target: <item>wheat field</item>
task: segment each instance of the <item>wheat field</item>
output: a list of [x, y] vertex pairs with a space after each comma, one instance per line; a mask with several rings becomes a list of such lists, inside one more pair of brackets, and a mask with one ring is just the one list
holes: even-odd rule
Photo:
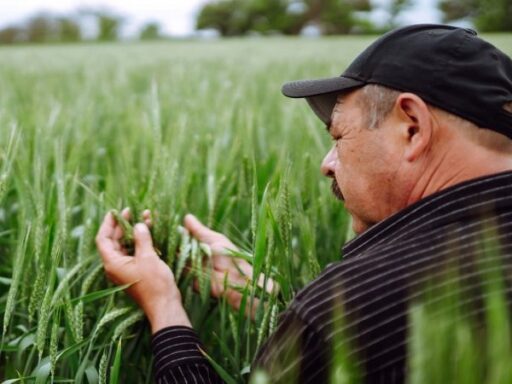
[[[147, 207], [154, 212], [154, 237], [169, 265], [177, 272], [186, 308], [208, 351], [227, 382], [248, 382], [252, 356], [275, 326], [278, 315], [301, 287], [313, 279], [325, 265], [340, 258], [340, 246], [352, 236], [348, 216], [330, 192], [330, 182], [320, 175], [320, 161], [332, 143], [323, 126], [303, 101], [283, 98], [279, 87], [288, 80], [338, 75], [374, 37], [308, 39], [275, 38], [143, 43], [0, 47], [0, 319], [1, 329], [0, 376], [7, 383], [151, 383], [152, 375], [149, 327], [142, 314], [125, 294], [106, 280], [93, 240], [102, 217], [109, 210], [129, 206], [137, 214]], [[191, 211], [206, 223], [231, 238], [256, 268], [279, 282], [280, 294], [263, 294], [253, 283], [241, 288], [248, 298], [264, 295], [254, 322], [208, 295], [208, 275], [201, 272], [194, 255], [176, 260], [176, 250], [199, 246], [177, 232], [184, 215]], [[415, 336], [412, 384], [432, 382], [431, 362], [424, 352], [432, 337], [428, 307], [412, 308]], [[468, 324], [454, 345], [471, 350], [462, 357], [472, 363], [478, 352]], [[490, 370], [499, 376], [512, 355], [510, 343], [501, 343], [501, 359], [492, 359]], [[512, 36], [495, 34], [488, 38], [512, 56]], [[437, 359], [448, 382], [462, 382], [447, 362]], [[447, 326], [440, 332], [438, 350], [446, 351], [453, 329]], [[493, 313], [506, 319], [507, 313], [497, 304]], [[193, 291], [193, 278], [201, 280], [199, 292]], [[180, 273], [188, 262], [193, 273]], [[505, 320], [499, 333], [509, 330]], [[468, 363], [468, 369], [481, 369]]]

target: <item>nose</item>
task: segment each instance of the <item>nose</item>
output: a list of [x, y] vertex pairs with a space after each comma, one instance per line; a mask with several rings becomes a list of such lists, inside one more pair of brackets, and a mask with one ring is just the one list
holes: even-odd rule
[[337, 155], [336, 148], [334, 145], [329, 152], [326, 155], [323, 160], [321, 164], [321, 171], [324, 176], [330, 177], [334, 177], [335, 173], [335, 167], [337, 159]]

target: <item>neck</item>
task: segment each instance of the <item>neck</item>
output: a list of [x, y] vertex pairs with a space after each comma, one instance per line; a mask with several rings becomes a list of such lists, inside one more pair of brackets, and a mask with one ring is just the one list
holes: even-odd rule
[[443, 190], [447, 188], [465, 181], [489, 175], [512, 170], [512, 154], [498, 153], [480, 148], [466, 149], [460, 152], [452, 147], [436, 159], [430, 159], [425, 170], [421, 175], [411, 192], [408, 201], [409, 205], [432, 194]]

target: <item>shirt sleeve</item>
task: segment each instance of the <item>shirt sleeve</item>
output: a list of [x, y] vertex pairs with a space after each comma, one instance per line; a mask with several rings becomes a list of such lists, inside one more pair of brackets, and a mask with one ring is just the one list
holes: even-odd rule
[[196, 333], [192, 328], [181, 326], [171, 326], [163, 329], [154, 334], [152, 340], [152, 349], [154, 357], [154, 369], [155, 383], [160, 384], [183, 383], [206, 384], [217, 384], [224, 383], [204, 356], [201, 351], [204, 349]]

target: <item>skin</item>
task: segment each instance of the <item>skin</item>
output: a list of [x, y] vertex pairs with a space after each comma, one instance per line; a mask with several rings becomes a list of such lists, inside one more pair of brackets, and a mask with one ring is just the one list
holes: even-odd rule
[[[335, 144], [325, 157], [321, 166], [322, 173], [333, 180], [338, 197], [343, 196], [345, 207], [353, 218], [353, 230], [359, 234], [402, 209], [433, 193], [467, 180], [512, 169], [512, 157], [509, 152], [495, 151], [481, 145], [467, 137], [463, 130], [412, 93], [401, 93], [391, 111], [375, 130], [365, 127], [364, 111], [359, 100], [361, 90], [356, 90], [339, 98], [332, 114], [332, 122], [328, 128]], [[172, 272], [153, 250], [151, 236], [148, 228], [151, 224], [150, 211], [144, 211], [144, 222], [135, 226], [135, 256], [126, 255], [119, 242], [122, 232], [110, 213], [106, 215], [96, 237], [97, 247], [102, 258], [107, 276], [116, 284], [133, 284], [126, 290], [145, 312], [150, 322], [153, 334], [165, 327], [178, 325], [191, 326]], [[189, 214], [185, 217], [184, 225], [194, 237], [210, 246], [213, 254], [212, 295], [216, 297], [225, 296], [233, 307], [240, 308], [241, 295], [233, 290], [223, 291], [223, 281], [226, 273], [230, 283], [244, 285], [248, 276], [252, 276], [252, 268], [245, 260], [234, 259], [246, 276], [241, 275], [228, 253], [237, 248], [227, 237], [206, 227], [195, 217]], [[129, 210], [124, 210], [123, 215], [129, 219]]]
[[[96, 245], [103, 262], [106, 275], [114, 284], [133, 284], [125, 290], [138, 304], [144, 311], [151, 325], [152, 333], [169, 326], [191, 326], [190, 321], [183, 307], [180, 293], [178, 289], [172, 272], [169, 268], [159, 257], [154, 250], [149, 228], [151, 224], [150, 212], [146, 210], [143, 214], [144, 223], [137, 223], [134, 227], [135, 252], [133, 256], [126, 253], [123, 249], [120, 242], [123, 234], [121, 227], [117, 224], [110, 212], [105, 216], [96, 237]], [[235, 258], [229, 254], [230, 250], [239, 250], [224, 234], [216, 232], [205, 226], [194, 216], [190, 214], [185, 216], [184, 225], [192, 235], [200, 241], [209, 245], [212, 252], [212, 265], [213, 263], [211, 294], [215, 297], [225, 296], [229, 304], [237, 310], [240, 306], [243, 297], [238, 291], [231, 289], [224, 290], [224, 277], [227, 273], [229, 284], [245, 286], [248, 276], [252, 276], [252, 266], [243, 259]], [[252, 308], [248, 308], [246, 315], [254, 315], [259, 302], [254, 300]], [[130, 219], [130, 209], [126, 209], [121, 213], [126, 219]], [[266, 285], [270, 293], [274, 287], [274, 282], [270, 281]], [[264, 276], [260, 276], [259, 285], [263, 285]]]
[[353, 229], [359, 235], [375, 224], [431, 194], [467, 180], [512, 169], [512, 158], [510, 152], [504, 153], [483, 147], [473, 140], [460, 127], [456, 127], [440, 112], [430, 107], [417, 95], [410, 93], [402, 93], [397, 99], [391, 111], [378, 127], [370, 130], [365, 126], [364, 111], [359, 100], [361, 90], [356, 90], [338, 99], [332, 114], [332, 121], [328, 129], [335, 143], [322, 162], [321, 170], [324, 175], [334, 180], [344, 201], [346, 210], [351, 214], [353, 221]]

